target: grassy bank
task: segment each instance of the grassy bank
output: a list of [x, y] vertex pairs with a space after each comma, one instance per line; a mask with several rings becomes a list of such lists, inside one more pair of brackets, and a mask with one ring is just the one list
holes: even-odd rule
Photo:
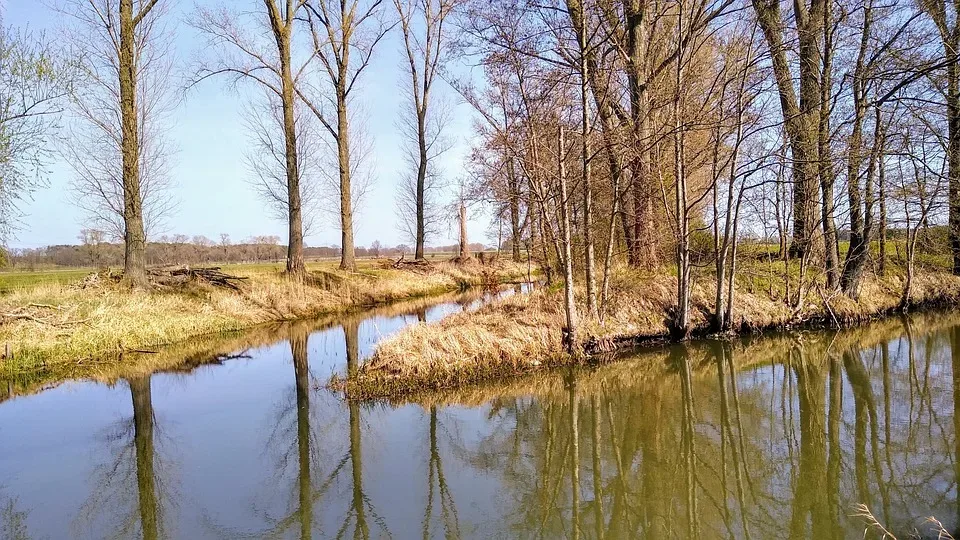
[[[581, 363], [594, 356], [629, 346], [668, 340], [670, 312], [674, 309], [676, 278], [668, 274], [647, 274], [621, 267], [613, 276], [610, 298], [602, 322], [584, 320], [578, 330], [587, 358], [574, 358], [562, 351], [561, 330], [564, 324], [560, 288], [543, 289], [531, 295], [508, 298], [488, 305], [473, 313], [458, 314], [437, 323], [415, 325], [384, 341], [353, 378], [331, 382], [356, 399], [394, 398], [425, 389], [448, 389], [482, 381], [520, 375], [548, 367]], [[789, 301], [784, 280], [777, 278], [783, 263], [753, 262], [738, 278], [733, 333], [746, 333], [811, 326], [849, 326], [892, 313], [899, 308], [904, 277], [898, 268], [881, 277], [872, 274], [866, 278], [858, 301], [837, 293], [821, 294], [822, 289], [811, 285], [802, 302]], [[911, 307], [954, 306], [960, 301], [960, 278], [931, 267], [917, 271], [911, 297]], [[708, 277], [699, 279], [693, 289], [692, 320], [695, 335], [707, 334], [716, 290]], [[582, 291], [578, 291], [578, 305], [585, 305]]]
[[486, 290], [479, 288], [395, 302], [372, 308], [345, 313], [333, 313], [312, 318], [261, 324], [241, 331], [223, 333], [216, 336], [199, 336], [148, 352], [127, 351], [121, 355], [112, 354], [101, 357], [67, 362], [44, 362], [29, 370], [8, 371], [0, 369], [0, 402], [19, 396], [30, 395], [69, 380], [91, 380], [106, 384], [115, 384], [120, 380], [140, 377], [156, 373], [190, 373], [197, 369], [218, 365], [228, 360], [251, 357], [254, 350], [289, 341], [337, 326], [358, 327], [363, 321], [375, 318], [409, 315], [417, 316], [434, 306], [444, 303], [469, 304], [483, 297]]
[[425, 409], [450, 406], [475, 407], [494, 401], [532, 397], [542, 402], [562, 402], [569, 399], [569, 380], [574, 378], [578, 392], [585, 396], [638, 395], [647, 392], [675, 396], [680, 396], [679, 367], [675, 361], [677, 353], [689, 360], [693, 381], [717, 381], [717, 358], [723, 358], [735, 372], [747, 371], [762, 366], [793, 363], [796, 368], [799, 362], [815, 370], [829, 369], [830, 355], [873, 348], [901, 336], [908, 329], [913, 340], [960, 324], [960, 313], [935, 310], [903, 317], [889, 317], [837, 331], [779, 332], [748, 336], [737, 340], [703, 339], [625, 351], [594, 362], [574, 364], [567, 369], [529, 369], [507, 378], [489, 378], [471, 384], [431, 389], [417, 389], [384, 397], [393, 406], [415, 404]]
[[156, 289], [149, 292], [132, 292], [108, 279], [91, 280], [73, 284], [50, 283], [18, 289], [0, 297], [0, 343], [5, 352], [0, 369], [8, 375], [46, 370], [63, 371], [61, 366], [107, 359], [112, 362], [137, 351], [152, 351], [160, 346], [178, 343], [199, 336], [235, 331], [273, 322], [316, 317], [460, 290], [468, 287], [522, 279], [528, 267], [501, 261], [484, 265], [474, 261], [467, 263], [439, 263], [416, 267], [396, 269], [378, 261], [367, 261], [358, 272], [340, 272], [332, 262], [309, 265], [310, 279], [303, 283], [288, 279], [276, 270], [253, 268], [231, 272], [246, 278], [237, 291], [200, 283], [189, 283], [181, 287]]

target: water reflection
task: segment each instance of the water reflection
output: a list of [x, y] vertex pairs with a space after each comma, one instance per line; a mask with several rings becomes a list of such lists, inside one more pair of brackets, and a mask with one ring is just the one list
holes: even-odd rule
[[[885, 321], [859, 330], [777, 336], [736, 342], [714, 341], [666, 348], [592, 368], [540, 374], [529, 378], [421, 397], [414, 403], [368, 405], [344, 402], [321, 387], [331, 363], [354, 371], [372, 342], [370, 322], [357, 317], [319, 334], [307, 326], [292, 326], [281, 343], [247, 350], [245, 358], [184, 373], [131, 376], [121, 385], [61, 388], [0, 404], [0, 533], [5, 537], [275, 538], [492, 537], [545, 538], [862, 538], [865, 524], [853, 514], [858, 503], [866, 503], [877, 518], [898, 534], [929, 530], [924, 518], [934, 514], [952, 531], [960, 521], [956, 484], [960, 459], [958, 392], [960, 388], [960, 317], [942, 315]], [[401, 316], [429, 320], [430, 310], [417, 308]], [[116, 406], [121, 419], [96, 412]], [[377, 332], [390, 321], [379, 319]]]
[[17, 500], [0, 496], [0, 538], [15, 540], [26, 540], [30, 538], [27, 522], [28, 512], [20, 509]]
[[[158, 441], [162, 439], [154, 409], [150, 375], [125, 379], [132, 406], [132, 416], [118, 421], [98, 436], [106, 451], [101, 456], [106, 459], [95, 468], [91, 477], [93, 489], [81, 508], [74, 526], [74, 533], [80, 536], [101, 536], [109, 538], [123, 538], [136, 537], [152, 540], [173, 536], [168, 527], [173, 518], [167, 514], [176, 510], [176, 500], [173, 490], [174, 465], [171, 460], [161, 458]], [[165, 439], [162, 446], [169, 447], [176, 443]]]

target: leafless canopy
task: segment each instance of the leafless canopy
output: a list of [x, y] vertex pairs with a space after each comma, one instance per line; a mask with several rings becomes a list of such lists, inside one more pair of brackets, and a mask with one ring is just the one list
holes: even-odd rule
[[[116, 18], [118, 0], [64, 0], [57, 7], [66, 20], [65, 37], [79, 63], [80, 77], [70, 99], [72, 117], [60, 142], [61, 153], [74, 172], [74, 202], [86, 213], [89, 226], [106, 232], [113, 238], [124, 239], [124, 189], [119, 77], [119, 25]], [[136, 27], [134, 38], [139, 148], [140, 194], [142, 199], [144, 227], [148, 237], [160, 233], [176, 205], [170, 191], [172, 181], [170, 167], [175, 147], [167, 135], [169, 117], [177, 104], [177, 97], [170, 84], [173, 74], [172, 31], [164, 24], [159, 12], [154, 16], [142, 19]], [[160, 3], [152, 9], [165, 10], [168, 4]]]

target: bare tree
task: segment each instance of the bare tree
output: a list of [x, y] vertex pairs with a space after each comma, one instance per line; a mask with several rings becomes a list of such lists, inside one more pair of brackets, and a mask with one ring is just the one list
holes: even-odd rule
[[96, 227], [105, 229], [124, 240], [124, 280], [135, 289], [148, 287], [146, 268], [146, 237], [173, 208], [172, 198], [163, 193], [169, 185], [169, 159], [171, 148], [165, 139], [163, 121], [175, 104], [169, 85], [172, 70], [170, 36], [162, 21], [168, 3], [156, 0], [64, 0], [57, 8], [68, 20], [67, 35], [79, 58], [83, 84], [77, 86], [72, 99], [76, 121], [64, 141], [64, 154], [74, 171], [77, 203], [90, 214]]
[[562, 252], [562, 258], [564, 281], [565, 333], [564, 338], [564, 344], [568, 351], [572, 352], [579, 346], [577, 340], [577, 331], [578, 319], [575, 301], [575, 288], [571, 245], [572, 241], [571, 237], [570, 208], [565, 161], [566, 148], [563, 125], [558, 127], [557, 154], [559, 195], [557, 202], [559, 209]]
[[435, 161], [448, 147], [441, 135], [442, 130], [449, 117], [445, 108], [436, 109], [433, 87], [447, 52], [447, 21], [456, 5], [455, 0], [394, 0], [407, 58], [407, 66], [410, 79], [410, 97], [413, 114], [401, 123], [405, 134], [415, 145], [410, 150], [408, 158], [416, 172], [409, 186], [402, 186], [401, 203], [412, 201], [413, 213], [406, 216], [414, 216], [415, 259], [424, 259], [424, 247], [430, 223], [428, 194], [430, 190], [437, 189]]
[[45, 167], [50, 157], [48, 142], [58, 125], [63, 106], [63, 99], [71, 92], [74, 73], [73, 66], [59, 58], [43, 36], [36, 37], [16, 32], [5, 27], [0, 18], [0, 240], [4, 239], [15, 230], [20, 216], [19, 203], [37, 188], [45, 184], [46, 171]]
[[[286, 166], [286, 140], [282, 106], [278, 106], [270, 91], [266, 89], [263, 101], [247, 103], [244, 121], [251, 144], [245, 152], [244, 161], [252, 175], [251, 184], [260, 195], [273, 209], [279, 219], [288, 220], [290, 215], [290, 200]], [[303, 236], [308, 236], [314, 228], [321, 201], [323, 154], [323, 144], [311, 116], [300, 101], [294, 103], [294, 121], [296, 149], [297, 179], [300, 195], [300, 212]]]
[[922, 0], [917, 3], [935, 25], [941, 39], [942, 49], [941, 53], [946, 69], [946, 87], [940, 90], [944, 99], [946, 112], [948, 144], [947, 153], [949, 179], [947, 188], [949, 192], [949, 234], [953, 263], [953, 273], [960, 276], [960, 5], [946, 0]]
[[[312, 60], [312, 54], [294, 64], [294, 31], [305, 0], [263, 0], [262, 11], [254, 13], [233, 13], [224, 6], [215, 10], [199, 8], [192, 24], [209, 39], [208, 48], [215, 51], [215, 56], [201, 61], [195, 75], [196, 82], [212, 76], [224, 75], [232, 78], [234, 85], [242, 80], [255, 82], [265, 91], [273, 103], [279, 102], [279, 117], [282, 121], [285, 192], [276, 190], [275, 175], [264, 170], [253, 170], [262, 181], [259, 186], [269, 185], [268, 198], [286, 208], [288, 227], [287, 273], [299, 279], [306, 274], [304, 260], [303, 189], [300, 182], [302, 169], [298, 161], [300, 149], [297, 142], [296, 97], [299, 92], [300, 79]], [[268, 37], [248, 29], [266, 27]], [[272, 134], [272, 124], [257, 123]], [[273, 138], [269, 137], [267, 144], [273, 144]], [[262, 141], [263, 129], [257, 136]]]
[[818, 188], [820, 149], [817, 129], [821, 120], [822, 92], [821, 84], [822, 66], [821, 40], [823, 36], [826, 4], [833, 0], [802, 0], [794, 3], [793, 18], [798, 39], [798, 54], [799, 94], [794, 88], [794, 77], [789, 63], [785, 32], [787, 27], [781, 12], [781, 3], [777, 0], [751, 0], [767, 42], [781, 106], [782, 117], [790, 146], [793, 181], [793, 241], [791, 248], [793, 255], [804, 258], [810, 250], [819, 217]]
[[[375, 49], [390, 28], [380, 18], [382, 0], [374, 0], [363, 5], [359, 0], [309, 0], [304, 2], [307, 22], [312, 38], [313, 54], [319, 61], [326, 92], [305, 86], [297, 89], [297, 93], [336, 143], [338, 163], [342, 249], [340, 268], [355, 271], [353, 188], [354, 161], [351, 155], [350, 109], [349, 104], [358, 79], [369, 64]], [[335, 111], [334, 117], [325, 111], [325, 105], [331, 105]], [[358, 58], [350, 60], [355, 52]]]
[[106, 235], [103, 231], [86, 228], [81, 230], [78, 237], [87, 255], [88, 263], [93, 266], [98, 267], [102, 266], [103, 250], [103, 245], [107, 239]]

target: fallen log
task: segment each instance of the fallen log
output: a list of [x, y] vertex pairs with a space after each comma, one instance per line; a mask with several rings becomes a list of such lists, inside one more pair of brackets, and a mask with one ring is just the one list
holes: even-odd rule
[[241, 291], [239, 284], [248, 279], [247, 277], [233, 275], [222, 272], [220, 267], [191, 268], [187, 267], [178, 267], [174, 268], [158, 268], [148, 269], [148, 276], [152, 283], [161, 286], [174, 286], [183, 285], [191, 281], [200, 282], [237, 291]]

